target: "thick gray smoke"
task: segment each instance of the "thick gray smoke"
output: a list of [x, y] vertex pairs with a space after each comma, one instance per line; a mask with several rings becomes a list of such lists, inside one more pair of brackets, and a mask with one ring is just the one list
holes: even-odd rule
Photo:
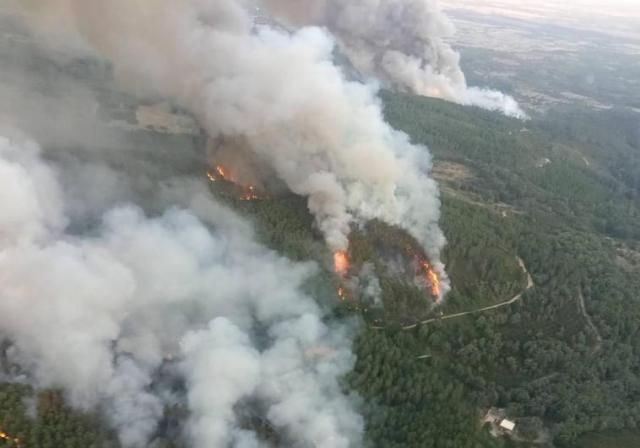
[[513, 98], [500, 92], [468, 86], [460, 64], [460, 55], [445, 41], [454, 33], [454, 27], [440, 9], [436, 0], [261, 0], [268, 12], [294, 27], [314, 25], [327, 27], [336, 38], [342, 51], [358, 71], [368, 76], [380, 79], [391, 87], [421, 95], [441, 98], [466, 105], [475, 105], [486, 109], [500, 111], [507, 115], [519, 118], [526, 116]]
[[[209, 199], [199, 182], [181, 182], [159, 186], [154, 164], [160, 152], [141, 160], [117, 153], [120, 171], [55, 150], [56, 169], [44, 162], [37, 146], [16, 138], [0, 140], [0, 194], [5, 210], [0, 218], [0, 331], [16, 344], [16, 360], [28, 370], [38, 386], [65, 388], [73, 405], [86, 409], [100, 408], [111, 418], [125, 446], [145, 446], [162, 416], [166, 397], [154, 380], [159, 368], [171, 362], [186, 380], [189, 419], [187, 435], [196, 447], [226, 446], [253, 447], [262, 443], [242, 416], [244, 408], [253, 409], [274, 428], [286, 446], [348, 447], [360, 444], [363, 423], [337, 381], [353, 364], [348, 330], [324, 323], [324, 310], [302, 290], [316, 266], [292, 263], [255, 244], [251, 230], [232, 213]], [[130, 91], [170, 100], [191, 112], [214, 141], [224, 141], [228, 147], [239, 146], [295, 193], [308, 197], [309, 207], [332, 250], [347, 249], [350, 227], [376, 218], [405, 228], [418, 239], [441, 274], [440, 253], [445, 241], [439, 226], [440, 206], [437, 184], [430, 178], [431, 155], [385, 123], [375, 85], [351, 81], [334, 62], [334, 37], [321, 27], [302, 27], [293, 31], [254, 23], [254, 2], [239, 0], [186, 0], [181, 2], [142, 0], [23, 0], [16, 3], [39, 30], [76, 31], [70, 51], [95, 52], [112, 64], [117, 76]], [[47, 125], [47, 113], [38, 115], [37, 135], [53, 136], [55, 145], [81, 147], [89, 136], [112, 141], [111, 129], [94, 133], [84, 126], [89, 109], [83, 109], [66, 127]], [[4, 121], [23, 126], [38, 112], [38, 97], [30, 96], [32, 102], [13, 111], [21, 117], [1, 116]], [[166, 210], [150, 217], [136, 206], [138, 190], [154, 197], [153, 210]], [[379, 284], [363, 280], [373, 301], [379, 296]], [[0, 91], [0, 95], [20, 101], [23, 92]], [[90, 234], [75, 221], [90, 221]], [[97, 143], [91, 152], [104, 155]], [[64, 92], [77, 92], [73, 82]], [[344, 38], [334, 30], [342, 47]]]
[[182, 360], [179, 366], [187, 381], [190, 418], [188, 436], [196, 447], [229, 446], [258, 446], [257, 436], [239, 423], [235, 409], [250, 397], [263, 404], [265, 416], [292, 446], [344, 447], [358, 445], [363, 423], [338, 385], [338, 378], [352, 367], [349, 336], [344, 328], [330, 329], [322, 320], [323, 313], [314, 300], [301, 292], [303, 283], [317, 269], [312, 264], [294, 264], [253, 243], [251, 232], [236, 216], [207, 198], [206, 190], [193, 183], [173, 187], [169, 193], [176, 198], [189, 197], [189, 210], [173, 207], [157, 218], [147, 218], [141, 210], [128, 204], [105, 212], [100, 228], [89, 236], [72, 235], [66, 230], [65, 199], [55, 171], [41, 160], [37, 145], [1, 137], [0, 142], [0, 192], [4, 209], [0, 224], [0, 330], [15, 343], [15, 360], [28, 370], [39, 387], [64, 387], [73, 405], [85, 409], [102, 408], [118, 430], [124, 446], [146, 446], [161, 417], [164, 405], [161, 393], [152, 388], [154, 373], [166, 359]]
[[62, 23], [74, 23], [90, 44], [113, 63], [119, 76], [131, 86], [173, 99], [196, 115], [212, 138], [223, 137], [228, 141], [239, 139], [294, 192], [309, 197], [309, 206], [330, 247], [335, 250], [347, 249], [350, 225], [375, 218], [404, 227], [423, 244], [431, 260], [445, 274], [438, 260], [445, 241], [439, 226], [440, 206], [437, 184], [429, 177], [431, 158], [426, 148], [411, 145], [407, 136], [392, 129], [384, 120], [374, 86], [349, 81], [333, 61], [333, 41], [331, 36], [319, 28], [304, 28], [291, 33], [267, 26], [254, 26], [252, 2], [237, 0], [163, 2], [114, 0], [107, 2], [92, 0], [62, 0], [42, 2], [29, 0], [40, 6], [47, 17], [55, 16], [50, 10], [66, 17]]

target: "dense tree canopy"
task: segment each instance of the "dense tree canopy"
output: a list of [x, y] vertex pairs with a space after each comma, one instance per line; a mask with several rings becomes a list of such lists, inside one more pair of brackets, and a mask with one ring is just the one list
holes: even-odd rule
[[[353, 231], [350, 253], [354, 271], [371, 262], [380, 281], [384, 307], [378, 309], [351, 296], [342, 303], [335, 292], [341, 281], [331, 271], [331, 257], [302, 199], [289, 194], [256, 201], [237, 201], [212, 186], [212, 190], [252, 221], [262, 242], [295, 260], [315, 260], [322, 267], [308, 287], [319, 299], [336, 306], [336, 318], [357, 316], [361, 325], [353, 346], [358, 359], [343, 385], [359, 394], [367, 425], [367, 444], [375, 448], [426, 447], [476, 448], [530, 446], [525, 442], [492, 437], [481, 424], [482, 411], [491, 407], [503, 408], [519, 425], [521, 438], [545, 436], [559, 447], [591, 447], [592, 441], [618, 430], [632, 447], [640, 424], [640, 275], [640, 221], [638, 217], [640, 166], [640, 137], [637, 124], [622, 111], [591, 113], [563, 110], [525, 123], [480, 110], [464, 108], [435, 100], [385, 93], [386, 115], [394, 126], [407, 132], [416, 143], [427, 144], [435, 155], [435, 172], [441, 184], [443, 207], [442, 225], [449, 241], [444, 257], [454, 287], [443, 306], [437, 308], [422, 288], [386, 269], [385, 259], [403, 255], [402, 248], [416, 243], [400, 230], [375, 222]], [[71, 412], [58, 391], [35, 392], [27, 386], [11, 383], [0, 386], [0, 430], [20, 439], [23, 447], [90, 447], [115, 446], [114, 438], [94, 417]], [[505, 303], [518, 295], [519, 300], [494, 309], [444, 320], [439, 317]], [[158, 446], [180, 445], [179, 435], [162, 433]], [[536, 286], [530, 289], [518, 259], [522, 259]], [[180, 419], [180, 410], [167, 410], [167, 419]], [[16, 446], [11, 440], [0, 440], [0, 446]], [[433, 318], [427, 325], [413, 324]]]

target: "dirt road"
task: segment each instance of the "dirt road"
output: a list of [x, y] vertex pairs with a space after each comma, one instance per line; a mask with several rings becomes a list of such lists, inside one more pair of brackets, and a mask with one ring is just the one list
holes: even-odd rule
[[[425, 320], [418, 323], [402, 327], [402, 330], [410, 330], [422, 325], [428, 324], [436, 321], [453, 319], [472, 314], [476, 314], [493, 310], [510, 305], [520, 300], [525, 292], [529, 290], [535, 286], [532, 278], [523, 260], [519, 257], [517, 257], [518, 264], [527, 276], [527, 284], [526, 289], [509, 300], [504, 302], [489, 306], [469, 311], [451, 314]], [[371, 329], [384, 329], [385, 327], [372, 326]]]

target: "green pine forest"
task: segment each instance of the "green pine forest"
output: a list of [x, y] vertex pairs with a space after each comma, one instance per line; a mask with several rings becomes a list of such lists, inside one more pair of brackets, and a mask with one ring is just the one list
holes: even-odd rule
[[[358, 357], [353, 370], [343, 380], [344, 387], [360, 395], [360, 409], [366, 419], [366, 447], [384, 448], [496, 448], [500, 447], [623, 448], [640, 446], [640, 148], [640, 131], [637, 114], [623, 109], [597, 112], [564, 107], [524, 122], [474, 108], [467, 108], [436, 100], [384, 92], [385, 113], [393, 126], [408, 133], [414, 142], [429, 146], [434, 158], [434, 173], [442, 189], [442, 226], [449, 241], [444, 256], [453, 286], [444, 305], [434, 308], [431, 299], [407, 277], [389, 275], [382, 260], [391, 255], [403, 258], [402, 248], [416, 244], [406, 233], [375, 221], [353, 231], [350, 252], [353, 272], [370, 262], [380, 280], [383, 306], [372, 306], [354, 295], [341, 302], [335, 292], [341, 281], [332, 273], [331, 258], [302, 198], [284, 195], [254, 202], [238, 201], [214, 184], [211, 191], [253, 222], [261, 242], [294, 260], [316, 260], [324, 269], [307, 286], [320, 300], [333, 306], [332, 318], [358, 320], [353, 349]], [[20, 439], [24, 448], [60, 448], [117, 447], [114, 435], [94, 416], [70, 411], [59, 391], [36, 392], [21, 384], [0, 385], [0, 429]], [[515, 437], [493, 437], [481, 422], [482, 410], [501, 407], [519, 426]], [[506, 302], [520, 294], [522, 298], [502, 307], [449, 319], [443, 317]], [[164, 448], [184, 446], [178, 436], [164, 433], [156, 446]], [[535, 285], [527, 290], [528, 277], [517, 261], [521, 258]], [[13, 440], [0, 440], [0, 447], [17, 447]], [[180, 415], [181, 409], [169, 409], [166, 413]]]

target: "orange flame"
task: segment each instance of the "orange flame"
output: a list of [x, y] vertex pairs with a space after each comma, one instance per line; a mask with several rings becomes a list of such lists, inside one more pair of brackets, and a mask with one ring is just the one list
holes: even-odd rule
[[234, 180], [228, 177], [224, 167], [220, 165], [216, 165], [214, 169], [207, 170], [207, 175], [208, 179], [212, 182], [216, 182], [220, 180], [226, 180], [234, 183]]
[[18, 447], [22, 446], [20, 438], [14, 437], [2, 431], [0, 431], [0, 439], [8, 441], [14, 444]]
[[228, 173], [222, 165], [216, 165], [214, 169], [208, 170], [206, 174], [209, 180], [214, 183], [222, 180], [228, 182], [232, 183], [242, 189], [242, 193], [239, 195], [238, 199], [242, 201], [251, 201], [265, 199], [266, 196], [263, 196], [258, 193], [256, 187], [253, 185], [244, 186], [237, 183], [236, 179]]
[[431, 264], [427, 261], [423, 255], [416, 253], [414, 249], [409, 245], [406, 246], [406, 251], [408, 255], [413, 257], [415, 261], [423, 272], [426, 281], [430, 287], [431, 294], [436, 301], [439, 301], [442, 297], [442, 285], [440, 277]]
[[262, 199], [256, 192], [256, 190], [254, 186], [253, 185], [249, 185], [245, 190], [243, 194], [240, 198], [240, 200], [245, 201], [250, 201]]
[[349, 268], [349, 261], [348, 256], [346, 251], [339, 251], [334, 254], [334, 268], [335, 272], [343, 276], [346, 274]]
[[[342, 278], [346, 277], [349, 269], [349, 260], [348, 255], [346, 251], [338, 251], [334, 253], [334, 271]], [[337, 293], [340, 299], [344, 302], [347, 298], [347, 292], [346, 288], [341, 284], [337, 289]]]
[[438, 275], [430, 264], [426, 260], [421, 260], [421, 265], [424, 271], [426, 279], [431, 287], [431, 291], [432, 295], [436, 298], [440, 298], [441, 294], [441, 283], [440, 279]]

